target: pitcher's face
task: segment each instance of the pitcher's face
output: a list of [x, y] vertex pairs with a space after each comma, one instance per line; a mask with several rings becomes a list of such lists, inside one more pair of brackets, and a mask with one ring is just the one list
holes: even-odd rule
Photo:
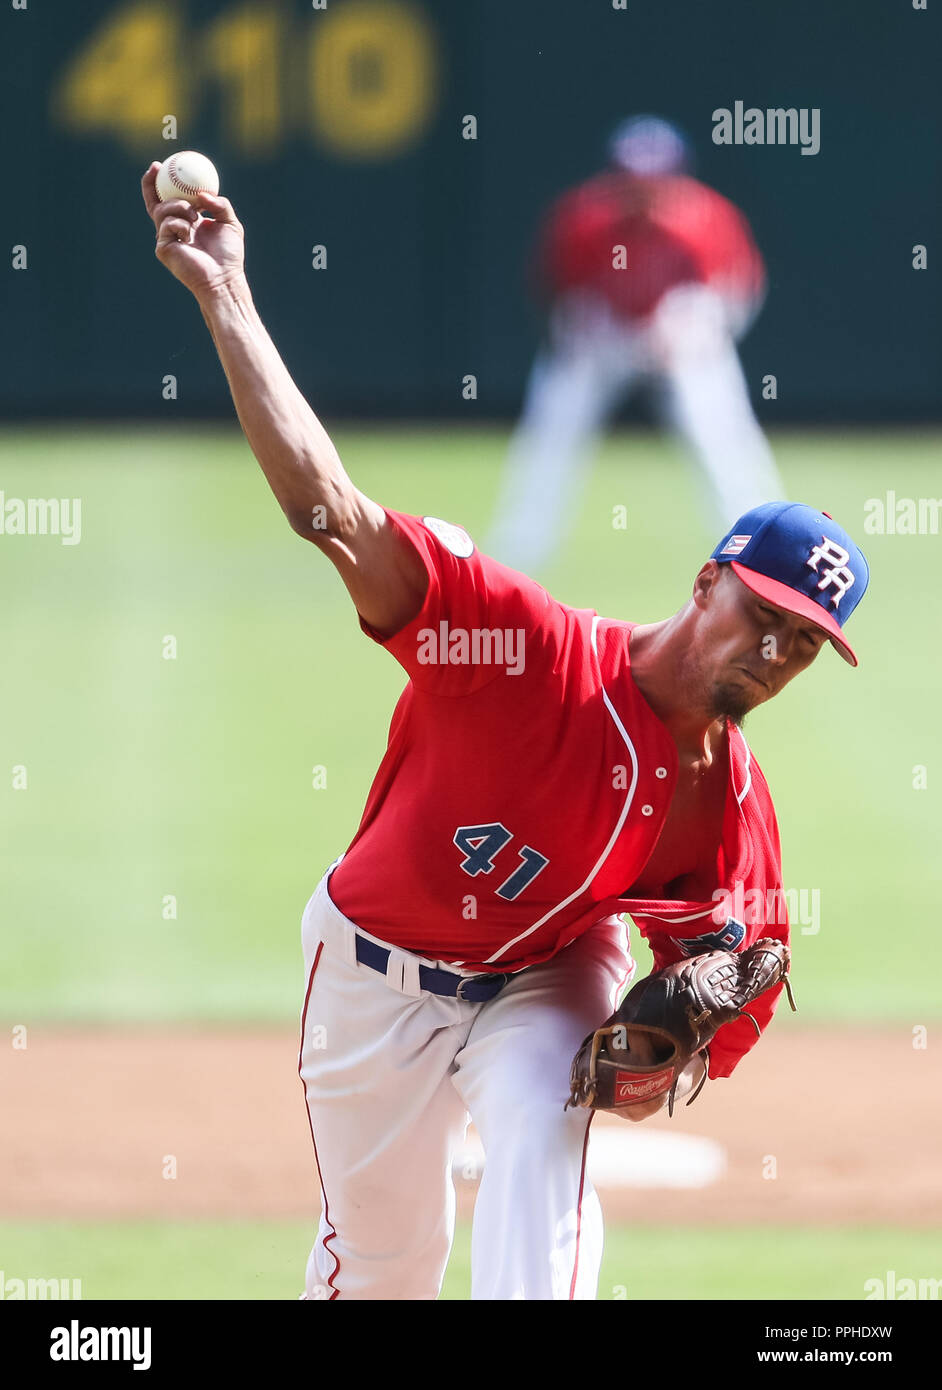
[[708, 709], [739, 721], [753, 708], [778, 694], [792, 679], [811, 664], [828, 638], [824, 631], [806, 619], [779, 608], [753, 593], [728, 565], [708, 560], [695, 580], [694, 597], [698, 616], [690, 659], [690, 676]]

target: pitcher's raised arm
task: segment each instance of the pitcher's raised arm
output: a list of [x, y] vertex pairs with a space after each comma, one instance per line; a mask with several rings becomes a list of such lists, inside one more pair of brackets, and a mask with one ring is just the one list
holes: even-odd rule
[[201, 193], [195, 206], [183, 201], [160, 202], [154, 187], [158, 165], [155, 161], [142, 177], [144, 203], [157, 229], [156, 256], [195, 296], [220, 357], [244, 434], [292, 528], [323, 551], [337, 568], [361, 616], [379, 633], [393, 634], [414, 617], [422, 603], [428, 578], [412, 549], [402, 543], [381, 506], [359, 491], [348, 476], [327, 433], [296, 386], [255, 309], [244, 269], [244, 230], [227, 198]]

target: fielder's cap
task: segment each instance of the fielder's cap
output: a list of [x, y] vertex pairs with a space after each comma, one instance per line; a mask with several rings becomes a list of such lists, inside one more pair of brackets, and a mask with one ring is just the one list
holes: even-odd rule
[[728, 564], [748, 588], [771, 604], [804, 618], [823, 630], [841, 656], [855, 667], [858, 659], [843, 635], [843, 626], [865, 593], [869, 580], [869, 565], [849, 534], [827, 514], [800, 503], [772, 502], [757, 507], [742, 515], [713, 551], [711, 558]]
[[639, 176], [683, 172], [690, 165], [690, 150], [687, 140], [678, 128], [662, 118], [654, 115], [636, 115], [625, 120], [616, 127], [609, 140], [608, 150], [610, 162]]

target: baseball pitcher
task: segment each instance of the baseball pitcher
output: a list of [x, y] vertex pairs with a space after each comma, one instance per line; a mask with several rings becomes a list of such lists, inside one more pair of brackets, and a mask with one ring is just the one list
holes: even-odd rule
[[[661, 622], [638, 624], [568, 607], [529, 578], [482, 554], [462, 526], [385, 508], [358, 490], [276, 351], [255, 309], [243, 265], [243, 229], [227, 199], [204, 194], [197, 205], [156, 199], [154, 164], [143, 177], [143, 198], [157, 229], [156, 256], [195, 296], [218, 351], [245, 434], [292, 528], [330, 559], [350, 593], [362, 632], [401, 664], [407, 678], [357, 834], [320, 879], [302, 915], [306, 975], [299, 1063], [323, 1194], [323, 1210], [306, 1274], [307, 1299], [435, 1299], [453, 1238], [455, 1203], [450, 1163], [472, 1117], [487, 1154], [472, 1227], [473, 1299], [589, 1299], [595, 1296], [602, 1241], [600, 1205], [585, 1172], [590, 1126], [598, 1108], [634, 1121], [676, 1106], [709, 1080], [729, 1077], [769, 1022], [787, 974], [787, 917], [782, 906], [779, 834], [767, 784], [742, 734], [743, 717], [811, 665], [826, 642], [856, 665], [843, 628], [869, 582], [866, 560], [844, 529], [824, 513], [800, 504], [770, 503], [741, 516], [693, 577], [688, 602]], [[618, 1004], [634, 973], [624, 916], [650, 941], [656, 969]]]

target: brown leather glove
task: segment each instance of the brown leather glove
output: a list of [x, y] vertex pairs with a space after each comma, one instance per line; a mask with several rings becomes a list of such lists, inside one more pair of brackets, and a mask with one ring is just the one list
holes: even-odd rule
[[[601, 1027], [588, 1036], [572, 1061], [570, 1105], [617, 1112], [650, 1101], [667, 1092], [669, 1113], [673, 1115], [674, 1095], [681, 1072], [698, 1052], [707, 1061], [708, 1045], [721, 1026], [744, 1015], [760, 1030], [746, 1007], [766, 990], [784, 981], [792, 1010], [795, 1006], [788, 979], [790, 958], [787, 946], [775, 938], [762, 938], [744, 952], [712, 951], [685, 959], [647, 976], [631, 989], [616, 1012]], [[694, 1101], [706, 1078], [706, 1071], [688, 1103]]]

